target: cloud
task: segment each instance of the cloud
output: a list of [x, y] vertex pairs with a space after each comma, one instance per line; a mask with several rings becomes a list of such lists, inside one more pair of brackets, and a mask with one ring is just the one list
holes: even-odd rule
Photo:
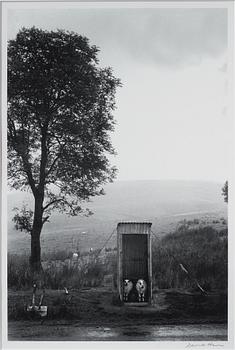
[[[226, 50], [227, 44], [227, 14], [225, 9], [139, 9], [121, 13], [117, 16], [118, 20], [114, 21], [111, 15], [109, 18], [110, 24], [107, 26], [109, 34], [109, 40], [114, 46], [112, 38], [117, 38], [117, 46], [122, 47], [131, 55], [133, 59], [151, 63], [150, 62], [167, 65], [196, 64], [201, 62], [204, 57], [211, 57], [218, 56]], [[119, 35], [112, 36], [113, 29], [115, 32], [119, 31]]]
[[10, 24], [9, 31], [11, 34], [11, 25], [15, 31], [21, 27], [34, 25], [47, 29], [54, 29], [61, 28], [75, 31], [83, 34], [89, 37], [93, 43], [99, 46], [104, 54], [111, 52], [121, 59], [127, 57], [131, 58], [133, 62], [137, 61], [149, 64], [158, 64], [170, 66], [176, 66], [188, 64], [198, 64], [206, 57], [216, 57], [225, 52], [227, 45], [227, 9], [223, 8], [170, 8], [166, 9], [158, 8], [117, 8], [113, 9], [101, 8], [89, 8], [91, 9], [37, 10], [14, 10], [9, 17]]

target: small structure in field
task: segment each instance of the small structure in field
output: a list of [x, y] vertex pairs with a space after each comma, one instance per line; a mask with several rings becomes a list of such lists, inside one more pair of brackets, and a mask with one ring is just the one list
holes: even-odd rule
[[118, 256], [117, 279], [117, 283], [120, 300], [126, 304], [139, 305], [145, 305], [152, 302], [152, 265], [151, 242], [151, 223], [147, 222], [122, 222], [117, 225], [117, 242]]

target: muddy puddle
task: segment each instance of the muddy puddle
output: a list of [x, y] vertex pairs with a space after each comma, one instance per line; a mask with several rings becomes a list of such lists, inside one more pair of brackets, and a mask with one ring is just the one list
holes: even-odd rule
[[107, 327], [72, 325], [64, 325], [56, 326], [52, 324], [46, 327], [43, 325], [35, 327], [34, 325], [26, 327], [21, 324], [13, 323], [15, 324], [9, 327], [9, 340], [38, 341], [42, 340], [55, 341], [227, 341], [227, 325], [223, 324], [179, 325], [145, 325], [143, 326], [139, 325]]
[[83, 340], [87, 340], [93, 338], [92, 340], [108, 340], [131, 341], [175, 341], [173, 340], [182, 341], [192, 341], [196, 340], [205, 341], [227, 340], [227, 329], [225, 325], [185, 325], [158, 326], [132, 326], [126, 327], [104, 328], [100, 328], [95, 330], [89, 329], [84, 330], [85, 332], [83, 336], [85, 336]]

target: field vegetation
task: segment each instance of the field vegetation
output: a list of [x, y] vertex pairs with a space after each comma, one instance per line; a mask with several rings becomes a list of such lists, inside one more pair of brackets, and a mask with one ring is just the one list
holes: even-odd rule
[[[197, 282], [208, 292], [215, 290], [227, 290], [227, 229], [218, 231], [211, 227], [195, 227], [185, 222], [179, 226], [175, 232], [167, 235], [160, 239], [153, 237], [153, 249], [152, 253], [153, 269], [153, 287], [160, 289], [169, 289], [173, 288], [185, 290], [190, 290], [197, 289]], [[112, 275], [114, 286], [116, 279], [116, 249], [104, 249], [99, 255], [99, 251], [94, 251], [91, 253], [78, 253], [78, 260], [70, 264], [65, 263], [72, 260], [72, 252], [60, 251], [53, 253], [44, 254], [43, 258], [44, 262], [53, 262], [60, 263], [59, 267], [55, 264], [51, 265], [40, 274], [32, 277], [29, 270], [28, 257], [25, 255], [23, 256], [8, 254], [8, 287], [15, 290], [28, 289], [32, 287], [33, 280], [38, 281], [39, 285], [51, 289], [61, 289], [65, 286], [72, 289], [79, 289], [85, 287], [93, 287], [102, 286], [105, 275]], [[188, 272], [188, 274], [183, 270], [181, 264]]]
[[[153, 247], [153, 269], [154, 283], [155, 287], [166, 289], [171, 288], [182, 289], [186, 290], [191, 289], [197, 289], [197, 282], [202, 286], [205, 291], [209, 292], [213, 290], [227, 290], [227, 265], [228, 261], [227, 252], [227, 229], [218, 231], [211, 227], [188, 228], [188, 225], [181, 225], [176, 232], [167, 235], [160, 240], [155, 240]], [[188, 273], [188, 274], [180, 267], [181, 263]]]
[[[26, 311], [32, 300], [32, 285], [35, 281], [38, 287], [36, 300], [38, 302], [43, 289], [45, 290], [45, 303], [48, 307], [48, 314], [47, 319], [60, 320], [72, 320], [76, 318], [76, 322], [91, 323], [98, 322], [129, 322], [131, 317], [139, 317], [147, 322], [167, 323], [198, 322], [226, 322], [227, 318], [227, 229], [219, 230], [209, 226], [199, 226], [194, 222], [182, 221], [175, 232], [167, 235], [160, 239], [154, 236], [152, 253], [153, 259], [153, 312], [142, 315], [141, 310], [125, 310], [121, 308], [116, 289], [117, 251], [112, 248], [107, 248], [102, 251], [93, 251], [89, 253], [78, 252], [77, 260], [74, 260], [72, 251], [60, 251], [43, 255], [44, 271], [40, 274], [32, 276], [29, 269], [28, 256], [8, 255], [8, 320], [26, 320], [35, 318], [33, 314]], [[197, 283], [207, 292], [200, 293]], [[69, 294], [65, 293], [64, 287], [68, 288]], [[187, 272], [183, 271], [182, 266]]]

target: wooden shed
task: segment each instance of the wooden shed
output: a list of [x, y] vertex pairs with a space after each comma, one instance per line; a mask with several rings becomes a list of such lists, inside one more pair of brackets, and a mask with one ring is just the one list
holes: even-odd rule
[[[117, 225], [117, 248], [118, 254], [117, 283], [120, 299], [126, 303], [131, 303], [141, 305], [148, 303], [151, 303], [152, 297], [152, 265], [151, 242], [151, 223], [147, 222], [122, 222]], [[139, 279], [143, 279], [146, 283], [147, 287], [145, 294], [144, 300], [139, 301], [138, 293], [136, 288], [136, 284]], [[124, 298], [124, 284], [125, 280], [131, 281], [133, 283], [133, 287], [128, 296]]]

